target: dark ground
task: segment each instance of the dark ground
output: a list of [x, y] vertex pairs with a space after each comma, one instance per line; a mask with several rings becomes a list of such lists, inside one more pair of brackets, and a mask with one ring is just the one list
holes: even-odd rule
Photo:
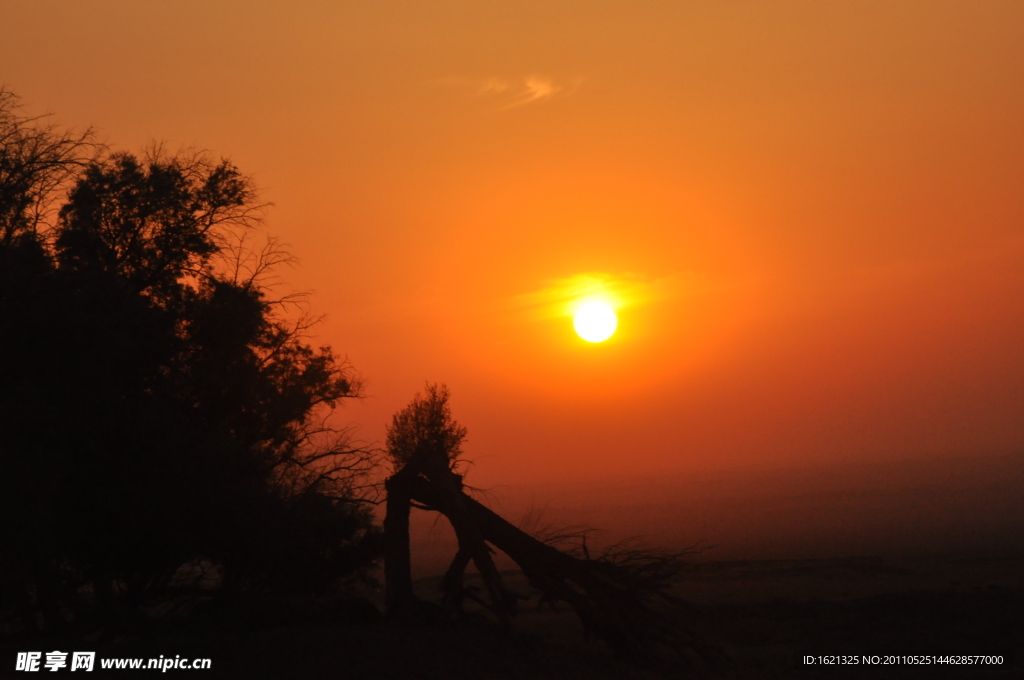
[[[675, 592], [691, 603], [690, 623], [723, 651], [731, 660], [690, 674], [695, 677], [742, 678], [1024, 678], [1024, 558], [1002, 555], [919, 558], [862, 558], [694, 563], [681, 578]], [[97, 650], [99, 657], [210, 657], [211, 671], [169, 670], [168, 674], [215, 678], [519, 679], [538, 678], [635, 678], [688, 677], [680, 672], [663, 673], [631, 667], [612, 657], [600, 643], [586, 639], [576, 618], [568, 610], [536, 612], [535, 599], [524, 606], [513, 634], [505, 634], [481, 617], [458, 625], [412, 628], [376, 623], [352, 623], [365, 614], [351, 608], [251, 602], [230, 612], [211, 612], [176, 623], [165, 623], [109, 643], [25, 638], [3, 640], [4, 664], [13, 677], [28, 675], [13, 672], [16, 651]], [[897, 669], [865, 666], [797, 668], [797, 655], [844, 652], [861, 655], [889, 652], [927, 654], [1003, 654], [1006, 663], [995, 667], [932, 666]], [[520, 575], [510, 571], [505, 578], [524, 595], [532, 595]], [[436, 587], [436, 578], [417, 583], [423, 596]], [[96, 669], [99, 676], [128, 676], [132, 672]], [[152, 676], [160, 671], [150, 670], [134, 674]]]

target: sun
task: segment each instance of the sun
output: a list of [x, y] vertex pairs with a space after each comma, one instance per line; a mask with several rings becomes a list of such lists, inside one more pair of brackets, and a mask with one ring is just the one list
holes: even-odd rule
[[582, 339], [592, 343], [597, 343], [605, 341], [615, 333], [618, 321], [615, 313], [609, 305], [601, 302], [590, 302], [579, 307], [576, 311], [574, 317], [574, 327], [577, 333]]

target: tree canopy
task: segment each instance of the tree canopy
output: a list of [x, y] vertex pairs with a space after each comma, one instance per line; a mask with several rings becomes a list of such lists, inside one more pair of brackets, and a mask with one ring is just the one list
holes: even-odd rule
[[361, 499], [375, 453], [355, 446], [327, 417], [342, 401], [359, 396], [360, 384], [350, 366], [328, 348], [309, 345], [305, 317], [290, 318], [267, 284], [267, 271], [284, 258], [273, 242], [259, 250], [248, 246], [263, 213], [252, 182], [230, 162], [195, 153], [111, 153], [91, 143], [89, 134], [64, 133], [38, 119], [21, 117], [12, 94], [0, 91], [0, 522], [7, 540], [0, 562], [3, 594], [23, 607], [29, 590], [48, 608], [47, 625], [56, 626], [100, 612], [127, 611], [169, 586], [177, 569], [191, 560], [206, 559], [224, 568], [224, 590], [322, 588], [341, 576], [367, 570], [378, 556], [378, 534]]
[[454, 421], [448, 401], [450, 395], [446, 385], [428, 384], [423, 395], [417, 394], [411, 403], [393, 416], [393, 420], [387, 431], [387, 449], [395, 470], [401, 469], [412, 462], [422, 465], [431, 465], [441, 468], [454, 468], [462, 451], [461, 446], [468, 430]]

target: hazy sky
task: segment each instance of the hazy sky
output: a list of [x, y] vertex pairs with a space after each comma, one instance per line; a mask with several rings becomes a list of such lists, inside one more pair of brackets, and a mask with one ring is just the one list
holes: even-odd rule
[[[481, 485], [537, 479], [607, 479], [623, 474], [1000, 452], [1024, 447], [1024, 4], [1018, 0], [634, 2], [376, 0], [372, 2], [0, 1], [0, 82], [20, 94], [29, 113], [52, 112], [64, 126], [95, 126], [111, 145], [136, 151], [154, 140], [213, 150], [253, 174], [273, 207], [267, 224], [300, 260], [285, 277], [326, 316], [316, 338], [347, 356], [366, 380], [368, 399], [347, 409], [365, 439], [382, 439], [384, 423], [428, 380], [450, 384], [456, 417], [469, 427], [474, 480]], [[620, 332], [606, 343], [591, 346], [575, 336], [561, 299], [587, 275], [621, 291]]]

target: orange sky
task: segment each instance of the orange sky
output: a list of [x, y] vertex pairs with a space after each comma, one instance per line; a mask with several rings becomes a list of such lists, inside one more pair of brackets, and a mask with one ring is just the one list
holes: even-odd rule
[[[301, 262], [287, 277], [326, 317], [317, 337], [347, 356], [366, 379], [368, 399], [347, 409], [366, 440], [382, 440], [384, 423], [428, 380], [450, 384], [456, 416], [469, 427], [474, 480], [482, 486], [536, 479], [611, 479], [627, 470], [646, 474], [1004, 452], [1024, 447], [1024, 4], [1014, 1], [703, 2], [431, 1], [319, 2], [72, 2], [4, 0], [0, 5], [0, 81], [22, 96], [29, 113], [53, 112], [65, 126], [93, 125], [117, 148], [138, 149], [153, 140], [211, 149], [253, 174], [274, 206], [267, 223]], [[606, 276], [631, 290], [613, 341], [591, 346], [572, 335], [571, 321], [531, 305], [565, 280], [585, 274]]]

